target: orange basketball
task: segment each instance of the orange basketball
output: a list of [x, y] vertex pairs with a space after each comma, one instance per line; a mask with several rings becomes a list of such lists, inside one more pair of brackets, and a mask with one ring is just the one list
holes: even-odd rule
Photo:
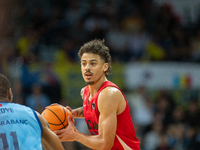
[[67, 127], [68, 126], [68, 122], [67, 118], [69, 115], [71, 119], [74, 124], [74, 120], [72, 115], [70, 111], [64, 107], [60, 105], [52, 105], [47, 107], [46, 108], [41, 114], [49, 124], [51, 130], [53, 131], [63, 129]]

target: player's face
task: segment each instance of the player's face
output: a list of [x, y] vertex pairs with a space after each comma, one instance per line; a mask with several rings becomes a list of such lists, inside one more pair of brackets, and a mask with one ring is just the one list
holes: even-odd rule
[[102, 78], [105, 78], [105, 72], [108, 68], [108, 63], [104, 63], [104, 62], [100, 57], [99, 55], [90, 53], [84, 53], [81, 58], [81, 67], [82, 75], [86, 83], [91, 85], [92, 84], [96, 83], [97, 82]]

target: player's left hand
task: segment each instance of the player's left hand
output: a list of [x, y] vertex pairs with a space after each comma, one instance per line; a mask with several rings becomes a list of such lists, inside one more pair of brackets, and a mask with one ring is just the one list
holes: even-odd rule
[[67, 128], [60, 130], [54, 131], [55, 134], [59, 137], [60, 141], [64, 142], [65, 141], [75, 141], [75, 133], [77, 130], [70, 118], [71, 117], [66, 118], [68, 119], [68, 124]]

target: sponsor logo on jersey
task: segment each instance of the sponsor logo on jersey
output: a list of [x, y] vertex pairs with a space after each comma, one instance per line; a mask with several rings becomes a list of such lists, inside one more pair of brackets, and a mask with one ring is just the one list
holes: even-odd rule
[[92, 103], [92, 108], [94, 111], [95, 107], [95, 103]]
[[10, 119], [12, 120], [8, 120], [0, 121], [0, 126], [9, 125], [17, 124], [21, 124], [28, 125], [28, 120], [26, 119]]
[[94, 122], [92, 122], [92, 121], [88, 119], [86, 122], [89, 130], [92, 135], [98, 135], [98, 123]]
[[0, 114], [9, 113], [14, 113], [14, 110], [11, 108], [0, 108]]

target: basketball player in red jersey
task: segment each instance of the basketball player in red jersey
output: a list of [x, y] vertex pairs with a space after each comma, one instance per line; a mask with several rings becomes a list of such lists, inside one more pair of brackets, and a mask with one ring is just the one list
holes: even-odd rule
[[136, 136], [133, 124], [129, 110], [129, 106], [125, 97], [121, 90], [113, 83], [107, 80], [108, 74], [111, 73], [111, 57], [109, 53], [109, 48], [104, 45], [104, 41], [98, 40], [96, 39], [84, 44], [79, 51], [79, 56], [81, 60], [81, 66], [82, 76], [87, 84], [88, 85], [81, 90], [81, 94], [83, 99], [83, 107], [71, 110], [68, 106], [66, 107], [72, 111], [72, 113], [75, 118], [79, 118], [84, 117], [91, 135], [86, 135], [78, 131], [69, 118], [68, 117], [69, 124], [67, 128], [55, 132], [58, 136], [61, 141], [77, 141], [92, 149], [99, 150], [139, 150], [139, 141]]

